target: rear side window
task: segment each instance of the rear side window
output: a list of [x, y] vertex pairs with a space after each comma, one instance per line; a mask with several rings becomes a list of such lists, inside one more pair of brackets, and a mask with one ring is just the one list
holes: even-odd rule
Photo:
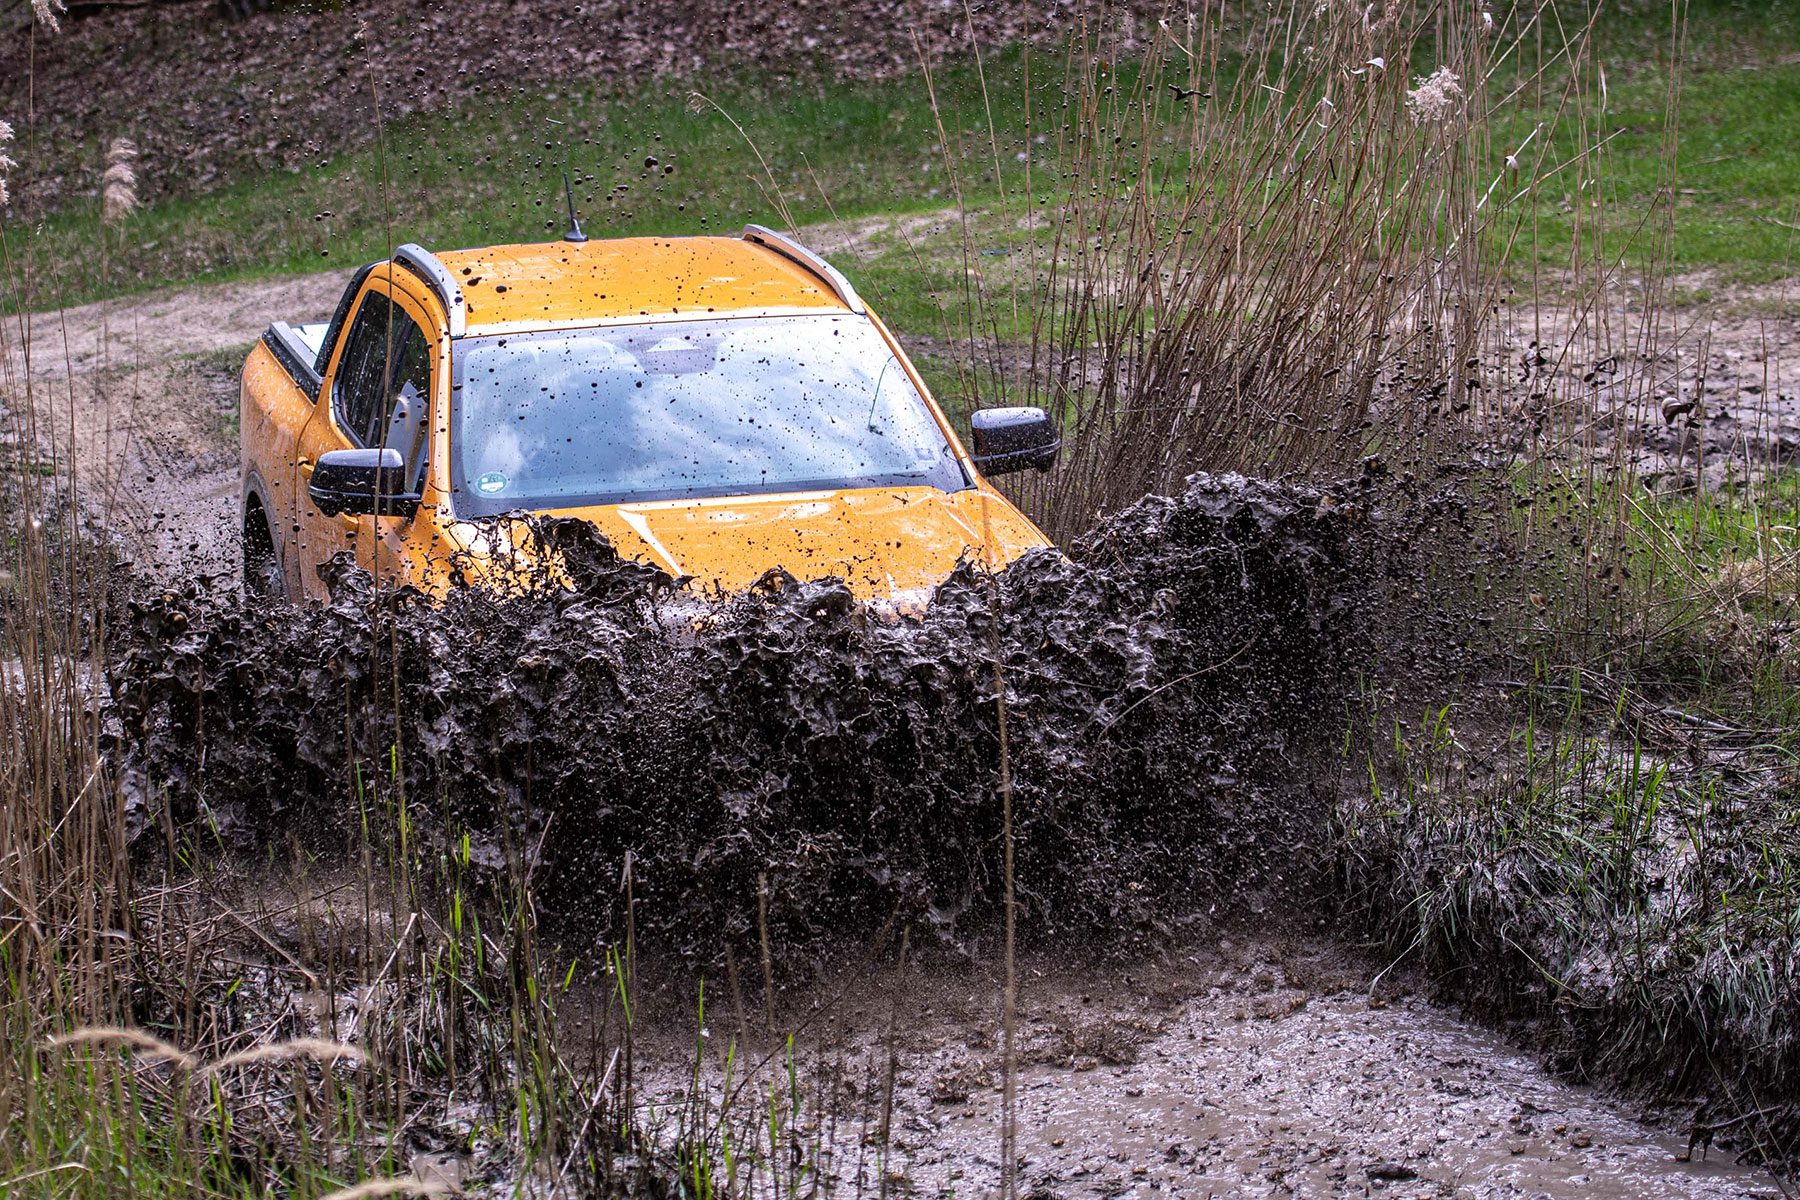
[[430, 396], [430, 349], [425, 336], [411, 319], [401, 310], [393, 314], [393, 340], [395, 356], [395, 372], [391, 392], [397, 395], [424, 398]]

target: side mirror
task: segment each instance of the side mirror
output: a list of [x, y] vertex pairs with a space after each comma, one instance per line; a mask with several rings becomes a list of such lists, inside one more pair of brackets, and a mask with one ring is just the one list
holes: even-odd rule
[[1048, 470], [1054, 463], [1061, 446], [1060, 438], [1050, 416], [1040, 407], [1006, 407], [976, 410], [971, 416], [972, 454], [975, 466], [985, 475], [998, 475], [1027, 469]]
[[395, 448], [334, 450], [320, 455], [314, 467], [308, 489], [312, 503], [322, 514], [389, 515], [410, 517], [417, 511], [420, 495], [407, 489], [405, 457]]

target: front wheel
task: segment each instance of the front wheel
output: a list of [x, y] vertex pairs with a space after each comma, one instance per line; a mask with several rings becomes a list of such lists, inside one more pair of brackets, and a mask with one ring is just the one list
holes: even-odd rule
[[286, 579], [268, 522], [259, 508], [246, 515], [243, 538], [243, 583], [245, 596], [267, 600], [284, 600], [288, 594]]

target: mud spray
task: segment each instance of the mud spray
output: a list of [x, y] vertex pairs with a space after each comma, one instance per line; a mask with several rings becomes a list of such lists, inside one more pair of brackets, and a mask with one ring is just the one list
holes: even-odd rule
[[535, 529], [566, 561], [573, 585], [507, 601], [468, 591], [435, 608], [413, 594], [377, 592], [354, 567], [330, 568], [331, 605], [271, 611], [197, 584], [129, 601], [110, 682], [135, 835], [194, 825], [240, 846], [297, 841], [322, 854], [351, 845], [361, 805], [404, 803], [422, 837], [444, 844], [466, 837], [475, 862], [529, 870], [546, 911], [601, 937], [621, 929], [623, 863], [633, 861], [635, 920], [647, 943], [706, 958], [755, 932], [760, 899], [783, 947], [871, 929], [897, 916], [961, 949], [992, 930], [1000, 906], [998, 757], [990, 623], [999, 620], [1017, 790], [1021, 932], [1097, 939], [1119, 952], [1307, 884], [1332, 807], [1318, 771], [1380, 641], [1369, 614], [1393, 620], [1395, 598], [1418, 597], [1412, 534], [1442, 504], [1383, 510], [1370, 477], [1319, 490], [1201, 475], [1179, 499], [1146, 498], [1061, 553], [1035, 553], [1009, 567], [995, 592], [970, 568], [954, 573], [921, 618], [871, 618], [841, 584], [771, 576], [747, 596], [699, 613], [659, 570], [622, 559], [585, 523], [548, 520]]
[[[1021, 946], [1034, 984], [1019, 1050], [1030, 1187], [1085, 1180], [1111, 1196], [1149, 1172], [1254, 1183], [1292, 1169], [1319, 1193], [1433, 1172], [1536, 1191], [1614, 1180], [1613, 1195], [1734, 1195], [1742, 1174], [1723, 1164], [1691, 1179], [1677, 1137], [1660, 1139], [1449, 1027], [1428, 1004], [1371, 999], [1381, 977], [1334, 965], [1346, 911], [1339, 781], [1365, 786], [1375, 715], [1491, 675], [1516, 614], [1494, 611], [1495, 515], [1472, 475], [1446, 470], [1434, 489], [1371, 462], [1360, 477], [1320, 488], [1197, 475], [1178, 498], [1145, 497], [1066, 549], [1027, 556], [993, 579], [959, 568], [921, 615], [883, 619], [838, 584], [772, 574], [744, 597], [703, 606], [657, 569], [623, 559], [585, 522], [540, 519], [521, 531], [562, 563], [565, 576], [510, 600], [468, 589], [435, 606], [414, 593], [379, 590], [347, 561], [327, 567], [328, 606], [246, 605], [233, 586], [123, 587], [110, 615], [109, 744], [140, 859], [220, 842], [246, 862], [355, 874], [371, 826], [405, 829], [402, 862], [458, 862], [458, 879], [487, 875], [499, 910], [523, 880], [532, 914], [505, 927], [519, 938], [547, 932], [561, 961], [612, 962], [573, 1006], [570, 1029], [604, 1026], [610, 986], [643, 1011], [625, 944], [715, 978], [722, 959], [740, 1034], [751, 1045], [736, 965], [762, 962], [768, 1045], [779, 1048], [776, 994], [807, 995], [806, 976], [833, 979], [832, 1027], [809, 1030], [816, 1054], [883, 1061], [854, 1101], [823, 1100], [816, 1153], [862, 1162], [855, 1106], [880, 1095], [916, 1182], [995, 1179], [991, 990], [974, 982], [999, 955], [1005, 889], [994, 647], [1002, 659], [1013, 776]], [[864, 1008], [901, 1010], [865, 969], [901, 930], [972, 974], [915, 985], [923, 1005], [904, 1045], [916, 1086], [896, 1088], [897, 1043], [856, 1024]], [[692, 1034], [622, 1069], [651, 1093], [699, 1087]], [[451, 1108], [433, 1109], [434, 1152], [466, 1142]], [[1125, 982], [1056, 964], [1115, 955]], [[1596, 1030], [1592, 1020], [1521, 1033], [1543, 1044]], [[1532, 1114], [1567, 1115], [1534, 1143]], [[1302, 1103], [1288, 1091], [1297, 1071], [1317, 1083]], [[1360, 1104], [1424, 1089], [1440, 1099]], [[500, 1178], [514, 1168], [475, 1156], [474, 1167]], [[1446, 1080], [1447, 1064], [1473, 1064], [1468, 1081]]]

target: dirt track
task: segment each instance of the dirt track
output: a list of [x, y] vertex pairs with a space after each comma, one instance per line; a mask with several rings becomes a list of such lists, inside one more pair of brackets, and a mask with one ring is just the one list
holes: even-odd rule
[[[1041, 958], [1022, 964], [1018, 1101], [1022, 1194], [1034, 1197], [1441, 1197], [1764, 1198], [1781, 1194], [1768, 1176], [1715, 1149], [1705, 1162], [1684, 1162], [1686, 1133], [1646, 1122], [1636, 1106], [1557, 1079], [1504, 1039], [1380, 976], [1381, 966], [1316, 937], [1282, 938], [1265, 933], [1196, 944], [1162, 962], [1076, 968]], [[898, 1194], [990, 1196], [998, 1186], [1000, 1034], [997, 972], [917, 971], [895, 998], [891, 966], [849, 988], [797, 1038], [808, 1088], [836, 1097], [835, 1109], [816, 1127], [838, 1182], [856, 1195], [873, 1193], [884, 1172]], [[892, 1149], [884, 1165], [872, 1144], [884, 1095], [888, 1028], [897, 1030]], [[693, 1067], [693, 1028], [672, 1028], [658, 1076], [677, 1090]], [[709, 1045], [722, 1056], [733, 1022], [715, 1003]], [[821, 995], [846, 986], [840, 977], [814, 989]], [[760, 1045], [753, 1013], [744, 1044]]]
[[328, 273], [295, 278], [175, 289], [22, 318], [24, 337], [9, 336], [10, 378], [29, 388], [39, 442], [65, 472], [72, 461], [86, 511], [117, 535], [125, 552], [160, 578], [234, 572], [237, 567], [237, 376], [243, 357], [272, 319], [327, 319], [343, 285], [343, 275]]

